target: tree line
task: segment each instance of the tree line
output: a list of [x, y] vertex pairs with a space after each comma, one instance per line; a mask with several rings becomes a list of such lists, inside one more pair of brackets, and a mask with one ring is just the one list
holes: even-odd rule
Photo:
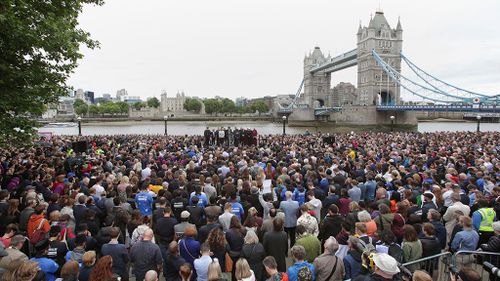
[[228, 98], [220, 99], [212, 98], [201, 100], [193, 98], [186, 98], [184, 105], [184, 109], [188, 111], [193, 112], [199, 113], [202, 107], [202, 101], [205, 107], [205, 111], [207, 114], [230, 113], [237, 113], [241, 114], [246, 113], [254, 113], [258, 111], [260, 115], [260, 113], [269, 112], [269, 107], [266, 103], [262, 101], [258, 101], [252, 102], [244, 106], [236, 106], [233, 100]]

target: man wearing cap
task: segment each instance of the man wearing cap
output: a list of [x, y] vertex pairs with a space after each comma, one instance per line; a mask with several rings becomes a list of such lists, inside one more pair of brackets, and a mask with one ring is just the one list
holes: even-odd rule
[[0, 268], [3, 268], [7, 270], [13, 270], [12, 266], [28, 260], [28, 256], [19, 250], [23, 248], [23, 246], [25, 241], [25, 237], [21, 235], [15, 235], [11, 240], [10, 246], [5, 251], [7, 252], [8, 256], [4, 256], [0, 261]]
[[180, 223], [176, 224], [174, 227], [175, 234], [177, 238], [181, 239], [184, 233], [185, 228], [189, 226], [195, 227], [195, 225], [190, 223], [189, 222], [190, 213], [187, 211], [185, 210], [181, 212], [180, 219]]
[[359, 275], [352, 281], [373, 281], [394, 280], [401, 280], [398, 275], [399, 271], [400, 272], [397, 261], [391, 256], [387, 254], [383, 253], [377, 253], [373, 255], [374, 268], [373, 273], [366, 275]]
[[36, 254], [34, 258], [31, 259], [31, 261], [38, 262], [41, 270], [45, 273], [46, 281], [52, 281], [56, 280], [55, 274], [59, 268], [59, 265], [55, 261], [51, 259], [46, 257], [49, 249], [49, 239], [43, 239], [35, 245]]

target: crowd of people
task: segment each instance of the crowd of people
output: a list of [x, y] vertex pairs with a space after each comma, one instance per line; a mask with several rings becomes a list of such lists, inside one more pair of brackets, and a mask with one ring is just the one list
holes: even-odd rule
[[[434, 266], [410, 262], [446, 251], [500, 251], [500, 184], [500, 137], [496, 132], [386, 133], [360, 133], [338, 134], [331, 138], [321, 134], [260, 136], [258, 141], [245, 142], [229, 137], [224, 142], [205, 131], [204, 136], [155, 136], [133, 135], [97, 136], [57, 136], [31, 146], [0, 148], [0, 280], [54, 280], [73, 281], [148, 280], [252, 281], [401, 280], [401, 264], [406, 262], [414, 280], [425, 281], [432, 280]], [[462, 280], [479, 280], [477, 272], [468, 267], [465, 259], [461, 272]], [[71, 145], [77, 141], [87, 141], [89, 145], [87, 152], [76, 154]]]
[[210, 130], [209, 126], [205, 130], [203, 135], [204, 139], [204, 146], [214, 145], [226, 147], [233, 146], [244, 146], [257, 145], [258, 134], [256, 129], [249, 129], [237, 128], [231, 129], [231, 127], [214, 129]]

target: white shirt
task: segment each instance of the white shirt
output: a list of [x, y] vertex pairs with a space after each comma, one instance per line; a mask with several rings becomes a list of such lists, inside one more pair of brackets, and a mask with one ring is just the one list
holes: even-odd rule
[[105, 191], [104, 187], [99, 184], [96, 184], [92, 187], [96, 190], [96, 194], [99, 198], [104, 191]]
[[147, 167], [141, 171], [141, 180], [143, 181], [151, 175], [151, 169], [148, 167]]

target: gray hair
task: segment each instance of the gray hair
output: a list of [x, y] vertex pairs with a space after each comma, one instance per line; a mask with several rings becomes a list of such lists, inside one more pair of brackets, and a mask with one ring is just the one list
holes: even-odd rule
[[361, 222], [368, 222], [372, 220], [371, 215], [365, 210], [358, 212], [358, 220]]
[[324, 246], [324, 248], [329, 251], [329, 252], [333, 254], [334, 253], [338, 250], [339, 246], [339, 245], [336, 239], [332, 236], [331, 236], [325, 241]]
[[285, 194], [286, 199], [290, 199], [292, 196], [292, 192], [290, 191], [286, 191]]
[[259, 243], [259, 239], [257, 235], [253, 230], [249, 230], [248, 232], [247, 230], [246, 236], [244, 238], [244, 243], [247, 244], [257, 244]]

